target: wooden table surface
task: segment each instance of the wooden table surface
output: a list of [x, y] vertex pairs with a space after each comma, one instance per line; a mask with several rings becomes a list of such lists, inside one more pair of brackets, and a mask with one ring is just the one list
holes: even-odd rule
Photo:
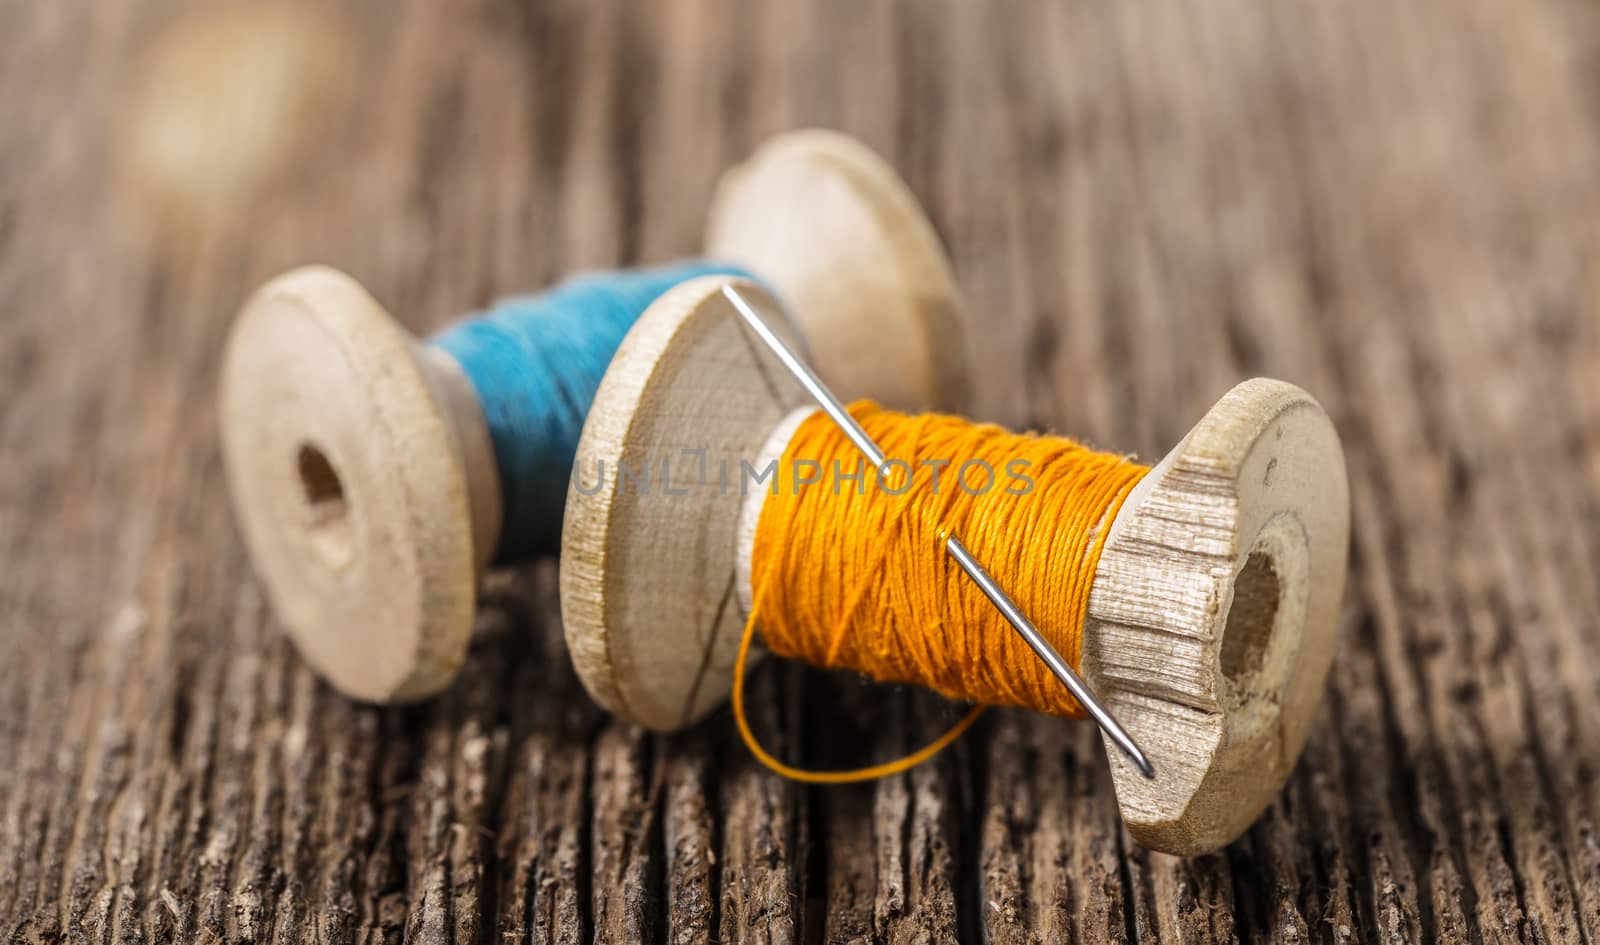
[[[973, 2], [348, 2], [335, 10], [0, 0], [0, 939], [11, 941], [1031, 941], [1600, 942], [1600, 322], [1595, 275], [1600, 164], [1600, 12], [1574, 0]], [[900, 167], [948, 243], [969, 304], [965, 324], [983, 417], [1079, 434], [1102, 446], [1158, 458], [1232, 382], [1259, 373], [1299, 382], [1327, 405], [1345, 440], [1353, 491], [1352, 573], [1337, 660], [1315, 733], [1283, 797], [1227, 852], [1186, 862], [1137, 850], [1121, 832], [1098, 736], [1085, 725], [1001, 711], [934, 764], [867, 787], [807, 791], [767, 775], [747, 757], [725, 714], [681, 737], [659, 738], [610, 722], [583, 696], [562, 653], [551, 563], [493, 576], [469, 666], [445, 697], [402, 710], [353, 705], [317, 682], [274, 624], [245, 560], [221, 480], [214, 408], [217, 356], [231, 317], [252, 285], [291, 265], [320, 260], [351, 271], [414, 330], [575, 269], [693, 254], [714, 175], [772, 132], [808, 124], [856, 133]], [[782, 668], [757, 673], [758, 716], [792, 757], [857, 762], [905, 748], [951, 716], [931, 698]]]

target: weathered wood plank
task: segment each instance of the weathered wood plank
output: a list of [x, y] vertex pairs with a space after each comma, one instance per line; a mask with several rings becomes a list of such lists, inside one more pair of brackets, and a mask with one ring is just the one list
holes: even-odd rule
[[[1600, 588], [1600, 323], [1595, 265], [1600, 141], [1592, 99], [1600, 18], [1570, 0], [1379, 3], [966, 4], [509, 2], [340, 4], [334, 31], [360, 94], [323, 98], [268, 175], [216, 161], [196, 192], [237, 179], [237, 199], [198, 209], [141, 190], [124, 146], [150, 44], [200, 7], [174, 1], [143, 5], [7, 4], [0, 39], [0, 671], [0, 939], [23, 941], [933, 941], [1600, 941]], [[225, 507], [213, 426], [214, 362], [231, 314], [252, 284], [291, 264], [319, 259], [350, 270], [415, 330], [572, 269], [693, 253], [714, 174], [770, 132], [809, 122], [858, 134], [902, 169], [944, 234], [971, 305], [967, 327], [985, 416], [1083, 434], [1099, 445], [1158, 456], [1233, 379], [1258, 371], [1301, 382], [1330, 408], [1350, 453], [1355, 530], [1345, 641], [1307, 757], [1278, 803], [1227, 853], [1186, 862], [1137, 851], [1122, 833], [1097, 737], [1058, 721], [998, 712], [940, 762], [874, 786], [811, 792], [774, 780], [748, 759], [725, 715], [676, 738], [653, 738], [600, 717], [566, 668], [549, 563], [494, 576], [463, 680], [441, 699], [405, 710], [352, 705], [317, 684], [282, 638], [250, 577]], [[754, 676], [756, 724], [787, 755], [840, 764], [903, 750], [938, 728], [925, 698], [767, 666]]]

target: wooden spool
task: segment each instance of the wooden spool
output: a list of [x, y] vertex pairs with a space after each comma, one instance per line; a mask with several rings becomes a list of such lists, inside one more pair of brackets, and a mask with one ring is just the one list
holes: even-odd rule
[[[330, 269], [315, 267], [290, 272], [259, 289], [242, 310], [226, 349], [221, 386], [222, 441], [230, 489], [247, 546], [276, 613], [309, 663], [341, 692], [371, 701], [423, 698], [447, 686], [464, 657], [473, 622], [477, 585], [500, 537], [501, 495], [493, 448], [475, 392], [452, 357], [414, 337], [351, 278]], [[865, 147], [838, 133], [805, 130], [776, 137], [721, 181], [710, 214], [706, 251], [712, 259], [744, 265], [781, 293], [823, 373], [846, 391], [906, 405], [956, 407], [966, 392], [954, 281], [931, 228], [894, 172]]]
[[[1082, 674], [1154, 761], [1158, 776], [1147, 781], [1107, 742], [1121, 812], [1135, 839], [1154, 849], [1186, 855], [1216, 849], [1239, 835], [1277, 793], [1304, 744], [1331, 658], [1346, 567], [1348, 500], [1341, 446], [1327, 415], [1312, 397], [1288, 383], [1257, 378], [1230, 390], [1138, 486], [1110, 528], [1091, 591], [1080, 666]], [[562, 612], [570, 651], [588, 690], [610, 711], [653, 730], [674, 730], [699, 720], [728, 697], [737, 645], [750, 605], [750, 553], [765, 486], [722, 483], [718, 467], [743, 461], [756, 471], [777, 455], [812, 404], [786, 372], [744, 328], [719, 290], [728, 280], [708, 276], [680, 286], [658, 300], [630, 332], [602, 383], [583, 434], [566, 514], [561, 563]], [[671, 490], [656, 477], [646, 489], [616, 473], [621, 468], [658, 470], [668, 463]], [[776, 313], [772, 300], [753, 286], [741, 290]], [[711, 475], [698, 482], [703, 450]]]

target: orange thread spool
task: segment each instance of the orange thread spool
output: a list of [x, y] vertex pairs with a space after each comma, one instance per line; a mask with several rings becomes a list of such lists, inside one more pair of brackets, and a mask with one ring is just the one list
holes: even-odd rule
[[[790, 439], [760, 513], [751, 561], [753, 603], [735, 665], [732, 701], [741, 736], [760, 761], [787, 778], [812, 783], [842, 783], [888, 776], [925, 761], [959, 737], [988, 705], [1018, 706], [1065, 717], [1082, 717], [1082, 709], [942, 548], [945, 534], [956, 533], [1073, 666], [1078, 666], [1084, 617], [1106, 530], [1148, 467], [1062, 437], [1019, 434], [945, 415], [906, 416], [863, 401], [849, 411], [890, 458], [881, 477], [868, 468], [860, 480], [844, 479], [865, 465], [848, 438], [820, 410], [803, 421]], [[976, 707], [952, 729], [919, 751], [891, 762], [846, 771], [814, 771], [788, 766], [764, 750], [748, 725], [743, 704], [743, 670], [756, 627], [771, 652], [824, 668], [852, 669], [878, 681], [921, 685]]]

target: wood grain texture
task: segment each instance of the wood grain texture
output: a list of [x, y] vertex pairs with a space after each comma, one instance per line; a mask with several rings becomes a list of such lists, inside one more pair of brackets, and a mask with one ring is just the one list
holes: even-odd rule
[[[152, 187], [123, 147], [146, 51], [184, 11], [176, 4], [5, 3], [0, 41], [0, 798], [0, 939], [23, 941], [849, 941], [1403, 941], [1600, 942], [1600, 587], [1600, 312], [1596, 297], [1600, 18], [1573, 0], [1003, 4], [798, 2], [341, 4], [357, 95], [301, 96], [315, 133], [285, 136], [278, 160], [250, 162], [244, 192], [220, 203]], [[1290, 788], [1226, 853], [1185, 862], [1141, 852], [1121, 833], [1102, 750], [1093, 730], [1000, 712], [945, 758], [908, 776], [853, 790], [801, 791], [753, 768], [723, 718], [661, 739], [610, 723], [584, 700], [560, 653], [550, 564], [493, 576], [462, 679], [435, 702], [385, 711], [347, 702], [316, 683], [268, 616], [226, 508], [215, 429], [215, 367], [229, 319], [250, 287], [292, 265], [321, 260], [350, 272], [416, 329], [575, 268], [663, 258], [695, 248], [715, 173], [773, 131], [810, 123], [856, 133], [901, 170], [947, 240], [964, 295], [982, 417], [1054, 428], [1155, 458], [1235, 379], [1278, 375], [1313, 391], [1338, 424], [1351, 472], [1353, 561], [1332, 685]], [[904, 749], [942, 720], [933, 700], [767, 665], [755, 722], [787, 753], [825, 764]]]

